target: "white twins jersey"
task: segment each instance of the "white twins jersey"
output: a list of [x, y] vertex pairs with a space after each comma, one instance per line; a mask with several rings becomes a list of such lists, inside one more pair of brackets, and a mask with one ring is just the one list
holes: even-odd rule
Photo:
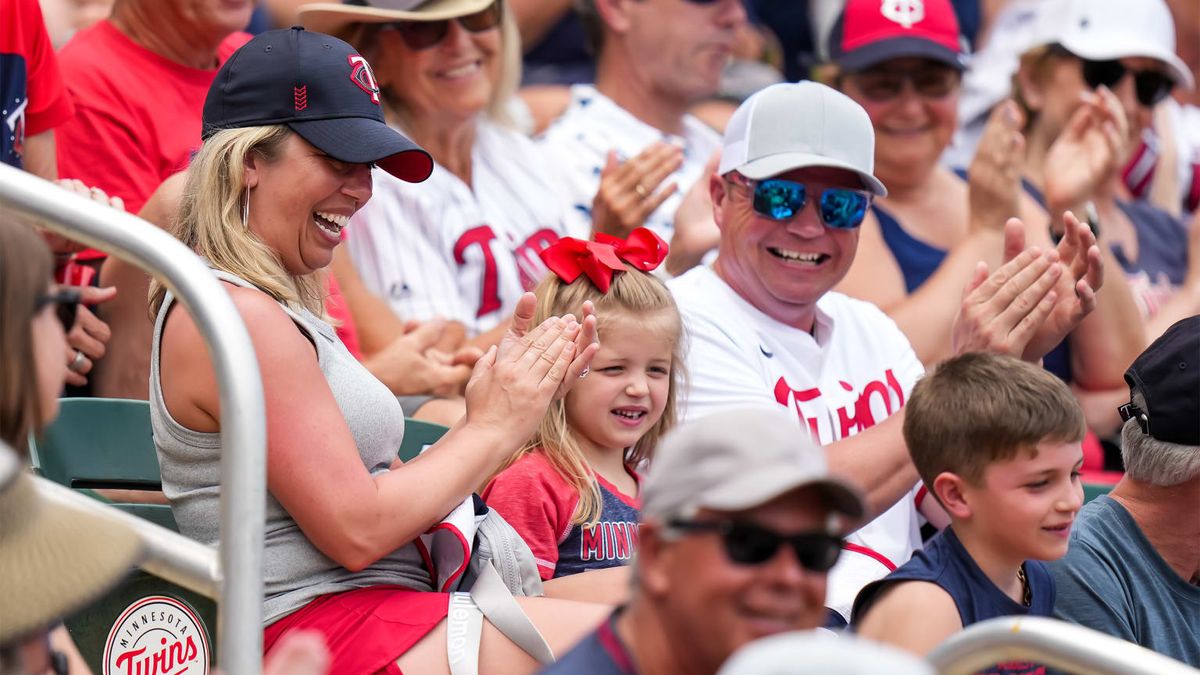
[[[776, 321], [747, 303], [707, 266], [696, 268], [669, 282], [686, 325], [689, 388], [681, 409], [683, 418], [693, 418], [729, 406], [783, 406], [796, 412], [798, 425], [824, 446], [851, 436], [897, 412], [924, 371], [908, 341], [891, 319], [873, 305], [831, 291], [818, 301], [814, 335]], [[859, 589], [906, 562], [921, 545], [919, 517], [913, 501], [919, 485], [908, 496], [847, 538], [847, 547], [829, 578], [826, 604], [847, 618]]]
[[575, 85], [571, 87], [572, 100], [566, 111], [538, 140], [548, 160], [555, 169], [571, 206], [572, 232], [582, 231], [585, 238], [591, 227], [591, 209], [608, 151], [615, 150], [621, 162], [634, 157], [652, 143], [662, 141], [679, 145], [683, 150], [683, 165], [662, 183], [676, 182], [679, 189], [647, 218], [646, 225], [670, 243], [673, 230], [673, 219], [684, 194], [701, 175], [707, 161], [721, 146], [721, 136], [695, 117], [684, 116], [684, 136], [666, 134], [636, 118], [590, 85]]
[[489, 121], [480, 121], [472, 154], [472, 187], [437, 163], [429, 180], [415, 184], [405, 183], [380, 170], [373, 171], [374, 192], [370, 201], [352, 218], [347, 243], [354, 262], [367, 287], [385, 299], [401, 318], [425, 320], [438, 316], [464, 323], [471, 336], [487, 331], [509, 315], [521, 294], [535, 285], [547, 271], [537, 254], [564, 234], [563, 202], [535, 145], [527, 137]]

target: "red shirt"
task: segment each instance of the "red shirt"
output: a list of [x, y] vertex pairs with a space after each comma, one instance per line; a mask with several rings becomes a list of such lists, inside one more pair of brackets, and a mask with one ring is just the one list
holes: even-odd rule
[[0, 118], [0, 162], [21, 168], [25, 138], [57, 127], [71, 118], [74, 110], [66, 91], [54, 51], [45, 29], [41, 10], [37, 0], [0, 0]]
[[[186, 168], [194, 151], [199, 148], [203, 103], [218, 69], [196, 69], [177, 63], [140, 46], [106, 20], [77, 33], [59, 54], [63, 75], [78, 112], [73, 120], [58, 131], [57, 152], [60, 178], [79, 178], [84, 184], [101, 188], [111, 196], [121, 196], [128, 211], [136, 214], [163, 180]], [[251, 36], [241, 32], [230, 35], [218, 48], [218, 63], [222, 63]], [[90, 250], [79, 257], [94, 258], [104, 255]]]

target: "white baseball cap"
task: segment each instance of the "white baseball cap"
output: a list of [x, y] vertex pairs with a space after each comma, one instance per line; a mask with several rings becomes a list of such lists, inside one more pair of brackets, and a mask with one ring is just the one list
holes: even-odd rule
[[1041, 11], [1040, 26], [1034, 46], [1057, 43], [1078, 57], [1091, 60], [1108, 60], [1126, 57], [1143, 57], [1155, 59], [1167, 65], [1170, 77], [1178, 85], [1190, 89], [1195, 85], [1190, 70], [1176, 54], [1175, 28], [1170, 9], [1163, 0], [1050, 0]]
[[866, 189], [878, 196], [886, 196], [887, 190], [873, 174], [874, 156], [874, 133], [872, 124], [865, 110], [847, 96], [827, 86], [811, 81], [782, 83], [769, 86], [757, 92], [741, 104], [731, 118], [726, 128], [718, 174], [723, 175], [735, 170], [750, 179], [763, 179], [796, 169], [810, 167], [828, 167], [850, 170], [860, 177]]
[[865, 505], [858, 491], [847, 483], [830, 475], [823, 451], [798, 424], [796, 418], [781, 410], [754, 407], [725, 409], [686, 423], [669, 433], [657, 449], [644, 483], [642, 517], [664, 520], [700, 508], [734, 512], [753, 508], [793, 490], [810, 486], [819, 489], [831, 510], [857, 520], [865, 515]]

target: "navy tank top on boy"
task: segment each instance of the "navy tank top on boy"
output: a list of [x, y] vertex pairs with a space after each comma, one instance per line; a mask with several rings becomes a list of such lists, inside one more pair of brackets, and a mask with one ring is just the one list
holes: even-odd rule
[[[1031, 606], [1027, 607], [1011, 599], [984, 574], [958, 539], [950, 526], [929, 541], [923, 550], [916, 552], [913, 558], [883, 579], [870, 583], [862, 589], [856, 599], [852, 612], [852, 624], [859, 622], [885, 589], [898, 582], [912, 580], [934, 583], [948, 593], [954, 601], [964, 628], [987, 619], [1015, 615], [1052, 616], [1055, 597], [1054, 579], [1041, 561], [1025, 561], [1024, 566], [1031, 594]], [[989, 675], [1036, 675], [1046, 672], [1043, 665], [1023, 662], [1010, 662], [996, 665], [980, 672]]]

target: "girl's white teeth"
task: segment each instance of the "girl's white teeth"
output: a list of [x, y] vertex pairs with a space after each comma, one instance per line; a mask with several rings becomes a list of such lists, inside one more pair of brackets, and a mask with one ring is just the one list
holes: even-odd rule
[[619, 410], [614, 410], [613, 413], [619, 416], [631, 419], [637, 419], [644, 415], [644, 412], [623, 411]]

